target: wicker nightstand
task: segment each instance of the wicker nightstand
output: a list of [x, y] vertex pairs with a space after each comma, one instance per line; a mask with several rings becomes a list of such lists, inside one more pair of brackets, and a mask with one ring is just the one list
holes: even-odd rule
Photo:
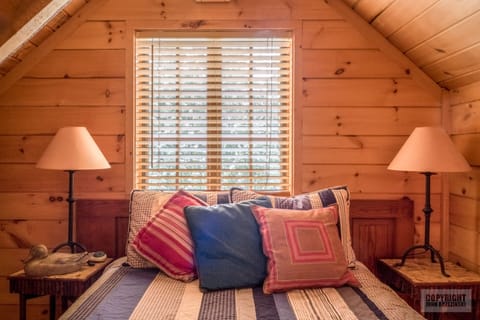
[[[440, 267], [438, 263], [431, 263], [429, 259], [407, 259], [404, 265], [400, 267], [393, 266], [401, 259], [382, 259], [377, 262], [377, 269], [379, 278], [391, 287], [414, 308], [425, 316], [430, 319], [480, 319], [480, 275], [467, 270], [450, 262], [445, 262], [445, 268], [450, 277], [443, 276], [440, 271]], [[426, 301], [433, 301], [433, 305], [436, 301], [430, 293], [433, 293], [441, 299], [443, 293], [451, 294], [457, 292], [468, 292], [471, 296], [471, 312], [437, 312], [441, 310], [433, 308], [432, 312], [422, 312], [427, 305]], [[422, 302], [422, 291], [424, 296]]]
[[82, 294], [89, 286], [99, 278], [105, 268], [113, 259], [108, 259], [103, 262], [94, 264], [93, 266], [85, 266], [80, 271], [63, 275], [58, 275], [46, 277], [26, 277], [24, 271], [22, 270], [10, 275], [8, 278], [10, 283], [10, 293], [19, 293], [20, 319], [26, 320], [26, 312], [27, 300], [33, 298], [46, 295], [50, 295], [50, 319], [55, 319], [56, 313], [56, 297], [59, 296], [62, 301], [62, 313], [68, 306], [68, 301], [76, 298]]

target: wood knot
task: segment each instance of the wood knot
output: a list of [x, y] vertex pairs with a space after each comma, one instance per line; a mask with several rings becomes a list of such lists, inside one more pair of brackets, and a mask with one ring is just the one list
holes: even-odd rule
[[109, 98], [111, 95], [111, 91], [108, 89], [106, 89], [105, 92], [105, 97]]
[[103, 182], [104, 180], [105, 179], [101, 176], [97, 176], [96, 179], [98, 181]]
[[181, 27], [193, 29], [197, 29], [206, 24], [207, 23], [203, 20], [195, 20], [197, 21], [192, 21], [187, 23], [183, 23]]
[[334, 74], [336, 75], [340, 75], [344, 73], [345, 71], [345, 69], [343, 68], [338, 68], [335, 72]]

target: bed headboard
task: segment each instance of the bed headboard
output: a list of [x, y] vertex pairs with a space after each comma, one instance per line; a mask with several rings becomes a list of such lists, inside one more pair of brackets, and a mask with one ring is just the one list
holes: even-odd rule
[[[351, 200], [350, 218], [352, 237], [352, 244], [358, 260], [366, 264], [371, 270], [375, 272], [375, 261], [379, 258], [401, 257], [404, 251], [412, 245], [414, 229], [413, 214], [413, 201], [407, 198], [396, 200]], [[129, 200], [125, 199], [117, 200], [79, 199], [76, 203], [76, 239], [90, 251], [96, 251], [101, 250], [106, 252], [108, 256], [115, 258], [125, 256], [125, 246], [127, 238]]]

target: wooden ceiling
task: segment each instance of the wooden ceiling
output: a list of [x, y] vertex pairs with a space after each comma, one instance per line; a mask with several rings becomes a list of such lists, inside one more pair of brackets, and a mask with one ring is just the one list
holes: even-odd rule
[[[412, 61], [441, 87], [452, 89], [480, 81], [480, 0], [341, 0], [349, 7], [366, 21]], [[38, 25], [36, 34], [28, 39], [23, 39], [17, 48], [6, 54], [7, 58], [0, 62], [0, 76], [6, 76], [27, 55], [44, 41], [82, 8], [90, 0], [67, 0], [65, 6], [54, 15], [50, 20]], [[57, 0], [2, 0], [0, 7], [0, 41], [2, 45], [31, 18], [48, 4]], [[328, 2], [330, 0], [311, 0]], [[3, 45], [0, 50], [6, 50]]]
[[441, 87], [451, 89], [466, 85], [480, 80], [480, 0], [342, 0], [409, 58]]

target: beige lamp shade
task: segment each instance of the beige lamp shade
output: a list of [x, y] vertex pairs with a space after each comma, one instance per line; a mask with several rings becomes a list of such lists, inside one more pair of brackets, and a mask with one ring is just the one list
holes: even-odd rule
[[65, 127], [58, 130], [56, 134], [37, 163], [36, 167], [42, 169], [65, 170], [82, 170], [105, 169], [110, 168], [110, 165], [98, 147], [91, 135], [85, 127]]
[[470, 171], [471, 167], [460, 152], [458, 151], [448, 135], [442, 127], [416, 127], [387, 168], [391, 170], [421, 172], [430, 172], [434, 173], [463, 172]]

